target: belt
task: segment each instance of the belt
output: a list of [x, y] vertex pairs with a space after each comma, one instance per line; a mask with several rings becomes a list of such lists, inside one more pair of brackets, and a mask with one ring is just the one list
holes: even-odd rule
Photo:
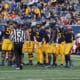
[[14, 42], [14, 44], [23, 44], [23, 42]]

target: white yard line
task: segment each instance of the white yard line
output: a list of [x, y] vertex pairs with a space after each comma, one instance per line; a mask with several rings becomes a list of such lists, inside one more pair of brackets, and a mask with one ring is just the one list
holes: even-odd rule
[[[69, 78], [65, 77], [67, 78], [44, 78], [46, 79], [38, 78], [23, 78], [22, 80], [80, 80], [80, 78]], [[10, 80], [15, 80], [15, 78], [8, 78], [7, 80], [9, 79]], [[6, 80], [6, 78], [0, 78], [0, 80]], [[18, 79], [20, 80], [22, 79]]]
[[[64, 70], [53, 70], [55, 69], [51, 70], [53, 69], [48, 70], [44, 70], [38, 69], [40, 70], [0, 70], [0, 73], [5, 73], [3, 72], [7, 73], [18, 72], [22, 72], [31, 71], [29, 72], [36, 71], [40, 71], [44, 72], [48, 71], [52, 72], [53, 71], [63, 71], [64, 73]], [[79, 72], [80, 74], [80, 70], [76, 70], [64, 69], [68, 71], [66, 72], [70, 71], [68, 72], [72, 71]]]

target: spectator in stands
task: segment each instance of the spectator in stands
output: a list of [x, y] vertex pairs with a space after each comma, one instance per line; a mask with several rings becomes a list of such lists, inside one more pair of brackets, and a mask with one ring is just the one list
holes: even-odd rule
[[36, 6], [34, 6], [33, 11], [38, 18], [41, 14], [41, 13], [40, 9]]
[[28, 15], [32, 12], [31, 11], [30, 7], [27, 7], [25, 13], [27, 15]]

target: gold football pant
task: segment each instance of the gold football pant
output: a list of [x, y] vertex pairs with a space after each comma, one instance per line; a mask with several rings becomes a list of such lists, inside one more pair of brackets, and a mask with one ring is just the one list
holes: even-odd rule
[[28, 60], [31, 61], [32, 61], [33, 57], [33, 53], [32, 49], [27, 49], [28, 55]]
[[51, 64], [51, 56], [53, 52], [54, 54], [53, 45], [48, 43], [47, 43], [45, 47], [45, 52], [44, 50], [45, 56], [45, 60], [46, 64]]
[[2, 51], [1, 58], [2, 56], [2, 61], [6, 60], [11, 61], [12, 56], [11, 52], [13, 47], [13, 44], [11, 40], [9, 39], [4, 39], [2, 43]]
[[11, 40], [9, 39], [4, 39], [2, 43], [2, 50], [9, 51], [11, 51], [13, 46], [13, 44]]
[[47, 48], [47, 44], [45, 43], [43, 43], [41, 48], [43, 57], [43, 63], [46, 64], [48, 63], [48, 59]]
[[73, 44], [71, 43], [66, 43], [65, 46], [65, 61], [66, 67], [68, 67], [72, 66], [71, 56], [70, 55], [71, 49]]
[[42, 64], [43, 62], [43, 57], [42, 53], [41, 48], [37, 48], [36, 51], [37, 62]]
[[56, 49], [56, 65], [58, 63], [59, 55], [60, 55], [61, 60], [61, 64], [64, 64], [64, 49], [65, 43], [63, 42], [59, 44], [57, 44]]
[[44, 63], [43, 62], [43, 58], [41, 46], [42, 46], [41, 43], [42, 42], [36, 42], [38, 41], [34, 42], [34, 50], [36, 54], [37, 63], [40, 64]]
[[32, 61], [33, 57], [33, 41], [25, 41], [23, 45], [23, 50], [22, 48], [23, 53], [28, 53], [28, 60], [31, 61]]
[[64, 51], [65, 55], [70, 54], [71, 49], [73, 45], [72, 43], [65, 43], [65, 48], [64, 50], [65, 52]]

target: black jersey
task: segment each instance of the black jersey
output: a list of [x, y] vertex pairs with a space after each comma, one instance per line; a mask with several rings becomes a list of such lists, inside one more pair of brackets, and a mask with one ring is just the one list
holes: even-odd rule
[[41, 42], [42, 41], [41, 37], [40, 32], [36, 32], [36, 33], [35, 37], [38, 42]]
[[74, 34], [71, 32], [66, 32], [64, 36], [65, 38], [65, 42], [68, 43], [72, 42], [75, 38]]
[[5, 39], [9, 38], [10, 35], [13, 30], [12, 28], [6, 27], [5, 28], [3, 32], [3, 36]]

